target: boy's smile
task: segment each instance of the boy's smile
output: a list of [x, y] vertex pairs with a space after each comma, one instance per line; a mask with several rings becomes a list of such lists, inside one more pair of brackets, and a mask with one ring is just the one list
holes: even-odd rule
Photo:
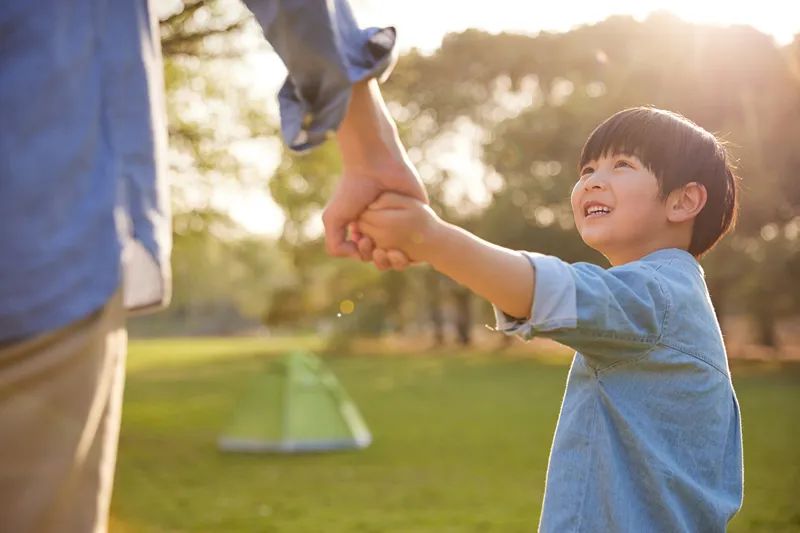
[[573, 189], [571, 199], [573, 213], [577, 229], [586, 244], [602, 253], [615, 265], [632, 260], [650, 251], [651, 246], [660, 240], [659, 236], [667, 227], [665, 204], [659, 197], [659, 184], [657, 178], [634, 156], [624, 154], [604, 155], [604, 156], [588, 163], [580, 170], [580, 177]]
[[600, 202], [593, 200], [584, 202], [583, 207], [584, 215], [586, 219], [590, 219], [608, 215], [612, 212], [612, 208]]

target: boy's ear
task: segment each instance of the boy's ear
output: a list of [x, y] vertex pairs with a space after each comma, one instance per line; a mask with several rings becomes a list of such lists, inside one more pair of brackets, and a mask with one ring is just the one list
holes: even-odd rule
[[707, 200], [707, 191], [704, 185], [695, 182], [691, 182], [669, 193], [667, 201], [667, 216], [669, 221], [678, 223], [693, 219], [698, 215], [705, 205]]

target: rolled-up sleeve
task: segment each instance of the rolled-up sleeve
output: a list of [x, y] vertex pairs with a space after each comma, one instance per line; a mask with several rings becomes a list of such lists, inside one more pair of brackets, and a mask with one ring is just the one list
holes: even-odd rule
[[383, 80], [388, 76], [396, 60], [396, 33], [394, 27], [359, 29], [347, 0], [244, 0], [261, 26], [265, 36], [287, 67], [288, 76], [278, 95], [283, 137], [290, 148], [300, 151], [306, 150], [323, 142], [331, 132], [336, 130], [344, 117], [354, 83], [373, 77]]
[[511, 317], [496, 308], [497, 330], [528, 340], [536, 336], [547, 337], [578, 350], [589, 359], [594, 359], [599, 367], [639, 354], [653, 346], [661, 337], [669, 307], [668, 293], [661, 288], [658, 271], [638, 262], [607, 269], [588, 263], [569, 264], [555, 257], [523, 252], [530, 261], [535, 271], [535, 285], [532, 309], [528, 318], [522, 319]]
[[528, 319], [520, 319], [509, 316], [494, 306], [496, 321], [496, 329], [505, 333], [519, 336], [526, 339], [534, 336], [536, 331], [544, 331], [557, 328], [575, 327], [577, 322], [576, 295], [574, 280], [566, 263], [554, 257], [530, 252], [521, 252], [529, 261], [535, 273], [535, 283], [533, 303]]

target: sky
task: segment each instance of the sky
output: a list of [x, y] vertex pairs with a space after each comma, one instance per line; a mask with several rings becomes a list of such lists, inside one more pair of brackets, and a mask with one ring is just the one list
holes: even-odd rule
[[[641, 21], [654, 11], [668, 11], [687, 21], [722, 26], [746, 24], [772, 36], [780, 44], [787, 44], [800, 30], [800, 0], [767, 0], [740, 2], [712, 0], [613, 0], [595, 1], [561, 0], [545, 3], [520, 0], [492, 0], [488, 2], [473, 0], [350, 0], [359, 23], [364, 26], [395, 26], [398, 30], [398, 45], [401, 51], [416, 48], [429, 53], [437, 48], [445, 34], [475, 27], [493, 33], [502, 31], [534, 34], [543, 31], [564, 32], [581, 25], [594, 23], [616, 14], [630, 15]], [[263, 145], [254, 144], [253, 149], [242, 148], [243, 157], [258, 163], [259, 171], [264, 173], [264, 187], [257, 190], [240, 191], [233, 187], [220, 189], [215, 199], [215, 205], [230, 212], [231, 216], [246, 229], [254, 233], [275, 236], [281, 232], [283, 218], [279, 208], [270, 200], [266, 184], [278, 158], [276, 150], [265, 150]], [[240, 75], [247, 77], [258, 96], [274, 109], [274, 95], [285, 75], [285, 70], [274, 55], [263, 49], [244, 60]], [[453, 160], [463, 157], [464, 189], [474, 199], [480, 199], [481, 172], [468, 164], [472, 140], [453, 146]]]
[[687, 21], [717, 25], [747, 24], [772, 35], [782, 44], [788, 43], [796, 33], [800, 33], [800, 3], [795, 0], [768, 0], [741, 2], [713, 0], [613, 0], [596, 1], [562, 0], [544, 3], [519, 0], [493, 0], [489, 2], [470, 0], [351, 0], [353, 8], [360, 23], [367, 25], [394, 25], [398, 28], [401, 48], [416, 47], [430, 51], [437, 47], [445, 33], [475, 27], [491, 32], [508, 32], [536, 33], [542, 30], [563, 32], [580, 25], [598, 22], [613, 14], [627, 14], [641, 20], [654, 11], [668, 11]]

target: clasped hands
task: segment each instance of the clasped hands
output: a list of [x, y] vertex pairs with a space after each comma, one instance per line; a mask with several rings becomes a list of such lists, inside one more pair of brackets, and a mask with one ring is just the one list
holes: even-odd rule
[[383, 100], [377, 82], [373, 79], [355, 84], [345, 116], [337, 132], [337, 139], [342, 159], [343, 173], [323, 213], [326, 247], [330, 255], [372, 261], [381, 271], [390, 268], [401, 271], [413, 261], [424, 261], [426, 236], [438, 218], [427, 205], [428, 197], [424, 187], [400, 140], [396, 126]]
[[328, 253], [332, 255], [370, 261], [380, 270], [392, 269], [401, 271], [414, 262], [426, 260], [426, 252], [440, 220], [427, 204], [427, 195], [413, 167], [409, 165], [388, 165], [383, 168], [345, 167], [342, 178], [335, 190], [323, 215]]

